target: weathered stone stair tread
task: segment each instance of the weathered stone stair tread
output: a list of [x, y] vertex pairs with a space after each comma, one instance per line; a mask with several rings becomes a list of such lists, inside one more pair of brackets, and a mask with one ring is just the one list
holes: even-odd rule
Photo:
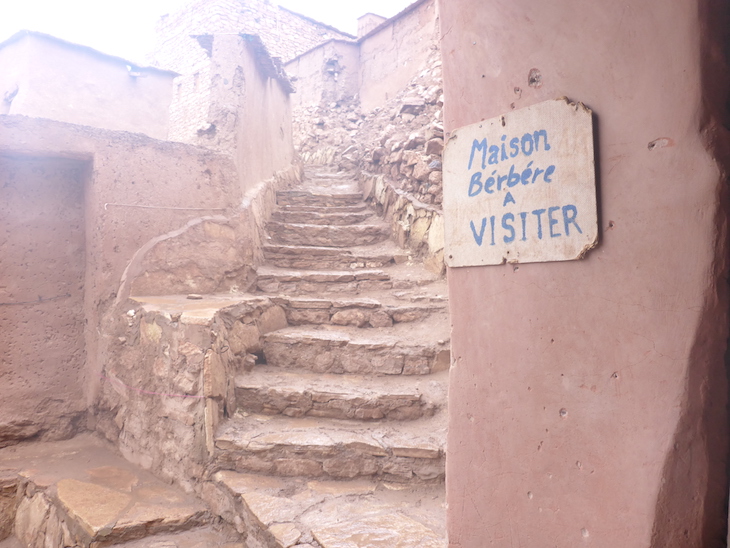
[[[442, 302], [427, 302], [409, 303], [389, 297], [384, 305], [380, 300], [369, 298], [311, 299], [297, 297], [272, 296], [271, 301], [283, 308], [289, 325], [294, 326], [320, 325], [327, 326], [354, 326], [360, 328], [377, 328], [390, 327], [397, 323], [414, 323], [425, 319], [433, 314], [445, 313], [446, 305]], [[448, 321], [444, 314], [444, 321]]]
[[271, 297], [272, 301], [281, 306], [288, 306], [294, 308], [311, 308], [320, 309], [331, 308], [335, 309], [358, 308], [367, 308], [371, 309], [390, 308], [401, 310], [421, 309], [434, 311], [439, 310], [444, 310], [448, 307], [443, 296], [434, 294], [429, 298], [422, 294], [416, 293], [411, 293], [412, 303], [404, 304], [404, 299], [396, 297], [390, 291], [374, 291], [367, 294], [360, 294], [356, 297], [337, 297], [323, 298], [303, 296], [281, 296]]
[[316, 540], [324, 548], [446, 548], [444, 485], [420, 485], [404, 490], [396, 485], [364, 479], [344, 481], [308, 481], [297, 478], [279, 478], [225, 471], [214, 474], [213, 482], [236, 499], [248, 529], [262, 545], [283, 548]]
[[435, 274], [409, 264], [396, 264], [383, 269], [299, 270], [263, 265], [257, 269], [257, 287], [259, 291], [272, 295], [279, 294], [295, 295], [302, 293], [317, 293], [359, 295], [373, 291], [413, 289], [420, 286], [443, 283]]
[[448, 382], [448, 371], [425, 377], [408, 376], [404, 377], [378, 377], [355, 375], [310, 374], [298, 372], [282, 371], [278, 368], [269, 366], [256, 366], [252, 372], [239, 375], [235, 378], [236, 393], [240, 409], [253, 413], [281, 414], [292, 417], [304, 416], [364, 420], [412, 420], [432, 415], [439, 409], [445, 408]]
[[[21, 542], [28, 545], [40, 535], [50, 538], [70, 538], [79, 545], [107, 546], [152, 535], [184, 531], [206, 525], [211, 519], [208, 509], [202, 502], [166, 484], [112, 452], [105, 443], [88, 434], [61, 442], [29, 443], [0, 449], [0, 469], [15, 471], [25, 481], [29, 482], [35, 491], [31, 499], [28, 494], [34, 490], [26, 490], [26, 497], [19, 503], [16, 533]], [[25, 518], [28, 513], [48, 512], [61, 518], [41, 524], [45, 530], [36, 530], [30, 524], [34, 520]]]
[[353, 212], [340, 212], [324, 211], [320, 212], [308, 211], [277, 211], [272, 214], [271, 220], [275, 222], [285, 223], [328, 225], [346, 226], [364, 222], [371, 218], [375, 214], [371, 211]]
[[284, 449], [284, 454], [302, 454], [307, 449], [330, 458], [343, 449], [375, 457], [401, 457], [434, 460], [442, 459], [445, 446], [447, 422], [446, 413], [439, 413], [432, 417], [411, 421], [391, 421], [369, 422], [320, 418], [292, 418], [280, 415], [238, 414], [219, 427], [215, 443], [217, 448], [222, 450], [255, 453], [267, 453], [276, 460], [277, 450]]
[[267, 364], [287, 369], [300, 371], [304, 370], [319, 373], [377, 375], [424, 375], [448, 369], [450, 364], [449, 339], [449, 323], [439, 318], [430, 317], [414, 324], [402, 323], [387, 328], [371, 329], [362, 329], [350, 326], [323, 326], [319, 329], [298, 326], [285, 328], [265, 335], [263, 341], [263, 349]]
[[346, 282], [360, 280], [390, 280], [388, 272], [378, 269], [340, 270], [326, 270], [316, 271], [308, 270], [302, 271], [276, 268], [276, 267], [261, 266], [257, 270], [258, 278], [269, 277], [275, 278], [282, 282], [289, 281], [324, 282]]
[[340, 206], [347, 205], [356, 205], [363, 201], [363, 197], [362, 192], [358, 191], [354, 192], [337, 192], [337, 187], [329, 187], [311, 188], [307, 190], [299, 190], [277, 191], [277, 204], [281, 206], [290, 205]]
[[322, 340], [344, 343], [348, 342], [355, 343], [361, 346], [389, 347], [396, 346], [406, 348], [435, 347], [448, 347], [450, 336], [450, 327], [448, 322], [428, 319], [415, 325], [407, 324], [397, 324], [391, 327], [374, 330], [361, 330], [351, 326], [326, 326], [309, 328], [298, 326], [285, 328], [266, 334], [265, 338], [272, 340], [295, 341], [303, 339]]
[[286, 205], [278, 207], [278, 211], [285, 213], [290, 212], [332, 213], [340, 214], [345, 213], [359, 213], [365, 210], [372, 211], [366, 202], [361, 202], [357, 204], [340, 206], [318, 206], [296, 205]]
[[269, 221], [266, 226], [266, 230], [272, 243], [291, 245], [305, 245], [339, 247], [344, 247], [368, 245], [378, 243], [389, 238], [391, 233], [391, 226], [382, 222], [372, 222], [348, 225], [309, 224]]
[[120, 548], [245, 548], [244, 543], [235, 539], [230, 536], [216, 530], [212, 527], [206, 527], [178, 533], [156, 535], [141, 539], [113, 545]]
[[399, 248], [390, 240], [385, 240], [376, 244], [368, 246], [357, 246], [345, 248], [317, 246], [302, 246], [267, 244], [263, 248], [268, 263], [278, 267], [300, 269], [345, 268], [377, 268], [394, 263], [404, 263], [407, 259], [406, 252]]

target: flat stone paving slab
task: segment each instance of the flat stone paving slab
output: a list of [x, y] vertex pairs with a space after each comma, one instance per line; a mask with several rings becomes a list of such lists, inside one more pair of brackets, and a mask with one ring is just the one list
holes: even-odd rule
[[323, 548], [446, 548], [445, 532], [444, 489], [442, 484], [430, 486], [411, 486], [406, 490], [400, 485], [366, 479], [343, 481], [321, 481], [296, 478], [277, 478], [225, 471], [214, 474], [214, 481], [223, 486], [242, 502], [244, 518], [247, 523], [255, 525], [262, 540], [272, 546], [286, 548], [316, 541]]
[[[128, 462], [116, 454], [103, 442], [88, 433], [69, 440], [43, 443], [25, 443], [0, 450], [0, 469], [15, 472], [24, 480], [45, 493], [45, 499], [57, 508], [72, 535], [82, 544], [101, 540], [106, 545], [165, 532], [184, 531], [204, 525], [212, 519], [207, 508], [201, 501], [160, 481], [149, 473]], [[25, 524], [25, 536], [30, 538], [37, 533], [32, 527], [47, 527], [31, 516], [27, 520], [22, 512], [37, 512], [36, 507], [45, 505], [43, 501], [35, 497], [20, 503], [17, 520]]]

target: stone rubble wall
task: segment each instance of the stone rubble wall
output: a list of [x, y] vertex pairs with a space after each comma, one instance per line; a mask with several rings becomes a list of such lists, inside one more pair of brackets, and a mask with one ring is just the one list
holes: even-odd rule
[[208, 106], [210, 102], [210, 89], [216, 74], [211, 65], [212, 35], [247, 34], [259, 36], [272, 56], [284, 60], [289, 60], [330, 39], [352, 40], [352, 37], [333, 28], [282, 8], [266, 0], [199, 0], [191, 3], [180, 10], [162, 17], [157, 24], [157, 42], [149, 60], [151, 65], [180, 73], [173, 86], [173, 100], [170, 110], [170, 128], [169, 139], [190, 142], [190, 136], [207, 127]]
[[236, 411], [234, 380], [236, 374], [250, 369], [261, 351], [263, 334], [288, 326], [284, 310], [267, 298], [254, 298], [230, 305], [215, 303], [212, 311], [190, 312], [172, 311], [174, 307], [167, 307], [127, 300], [128, 312], [116, 318], [111, 332], [115, 337], [97, 403], [89, 420], [93, 427], [118, 447], [125, 458], [167, 481], [174, 482], [189, 492], [199, 488], [213, 449], [214, 434], [221, 420]]
[[340, 169], [357, 171], [367, 196], [377, 204], [381, 213], [391, 220], [396, 241], [403, 247], [424, 258], [432, 271], [443, 272], [442, 159], [444, 136], [442, 120], [443, 99], [440, 50], [435, 46], [416, 76], [392, 99], [383, 106], [365, 114], [356, 98], [296, 109], [294, 115], [294, 140], [304, 164], [336, 164]]
[[295, 91], [291, 96], [293, 108], [309, 107], [343, 100], [348, 100], [358, 95], [359, 91], [359, 68], [360, 64], [358, 43], [338, 40], [331, 40], [295, 58], [284, 65], [284, 69], [294, 85]]

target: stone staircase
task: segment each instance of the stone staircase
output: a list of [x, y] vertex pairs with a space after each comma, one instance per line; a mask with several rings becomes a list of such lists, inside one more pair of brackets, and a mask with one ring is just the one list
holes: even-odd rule
[[390, 230], [364, 202], [352, 178], [320, 168], [308, 170], [303, 188], [277, 193], [278, 210], [267, 227], [269, 240], [265, 247], [266, 265], [258, 270], [257, 290], [284, 309], [289, 326], [264, 335], [262, 357], [252, 371], [240, 373], [234, 381], [239, 411], [217, 430], [214, 479], [229, 496], [239, 499], [238, 509], [260, 547], [377, 548], [445, 547], [444, 468], [449, 351], [449, 332], [444, 281], [412, 263], [390, 239]]
[[[278, 192], [278, 207], [267, 227], [269, 237], [253, 294], [208, 295], [192, 301], [182, 296], [137, 298], [142, 324], [133, 324], [138, 312], [130, 310], [130, 338], [140, 338], [148, 347], [196, 354], [190, 335], [200, 344], [222, 325], [227, 339], [215, 348], [241, 358], [231, 389], [237, 406], [216, 429], [209, 443], [208, 466], [187, 494], [123, 459], [115, 448], [89, 433], [61, 442], [24, 444], [0, 449], [0, 539], [0, 548], [34, 548], [122, 546], [132, 548], [446, 548], [444, 486], [447, 393], [450, 358], [445, 280], [425, 271], [390, 240], [390, 228], [369, 208], [351, 177], [321, 168], [309, 170], [300, 189]], [[163, 400], [169, 414], [175, 404], [196, 406], [198, 395], [189, 400]], [[147, 388], [138, 397], [165, 397]]]

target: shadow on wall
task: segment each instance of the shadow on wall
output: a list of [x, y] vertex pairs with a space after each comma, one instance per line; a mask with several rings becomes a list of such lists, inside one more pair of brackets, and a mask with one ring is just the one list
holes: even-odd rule
[[86, 357], [84, 337], [85, 217], [84, 191], [89, 172], [89, 165], [83, 161], [44, 157], [0, 156], [0, 253], [2, 268], [0, 284], [0, 400], [3, 404], [0, 410], [0, 447], [28, 438], [53, 439], [65, 438], [75, 433], [85, 410], [82, 384]]
[[[720, 204], [715, 221], [715, 256], [714, 271], [707, 279], [717, 280], [717, 286], [708, 291], [690, 355], [690, 365], [682, 406], [681, 417], [674, 435], [674, 450], [664, 463], [663, 482], [657, 502], [651, 547], [686, 546], [691, 531], [701, 531], [703, 548], [727, 547], [728, 500], [728, 468], [730, 464], [730, 446], [728, 432], [728, 418], [730, 355], [725, 347], [725, 364], [716, 357], [723, 354], [720, 345], [728, 342], [728, 290], [727, 281], [730, 251], [728, 244], [728, 222], [730, 218], [730, 198], [726, 185], [721, 189]], [[727, 177], [730, 172], [730, 69], [727, 64], [730, 51], [730, 5], [719, 0], [704, 0], [698, 4], [702, 35], [702, 74], [703, 106], [701, 129], [707, 147]], [[695, 508], [686, 523], [674, 523], [671, 516], [688, 515], [687, 506]], [[703, 466], [696, 462], [698, 455], [708, 455], [708, 462]], [[704, 486], [702, 492], [691, 492], [692, 485]]]

